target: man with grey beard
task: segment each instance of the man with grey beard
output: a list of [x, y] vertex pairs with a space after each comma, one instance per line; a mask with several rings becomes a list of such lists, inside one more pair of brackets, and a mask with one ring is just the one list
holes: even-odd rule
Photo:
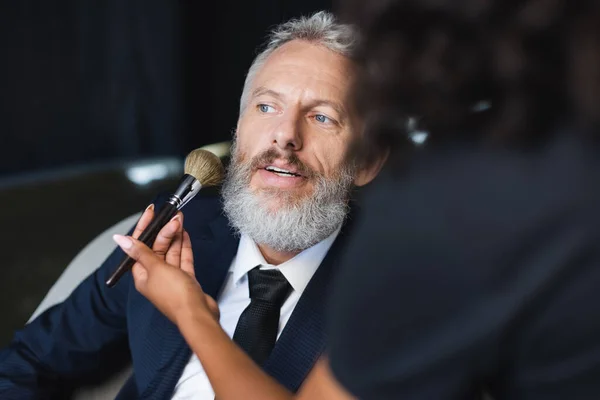
[[[199, 195], [185, 206], [185, 219], [181, 213], [164, 227], [152, 249], [168, 263], [177, 263], [178, 268], [167, 268], [162, 276], [151, 275], [139, 264], [111, 290], [104, 284], [124, 255], [117, 249], [94, 274], [87, 278], [63, 303], [45, 312], [18, 333], [10, 346], [0, 352], [0, 399], [33, 398], [54, 396], [61, 388], [75, 386], [103, 371], [115, 369], [117, 361], [130, 353], [134, 371], [116, 399], [146, 398], [159, 399], [214, 399], [214, 393], [207, 372], [187, 342], [186, 322], [194, 319], [199, 304], [209, 302], [221, 329], [270, 375], [291, 391], [297, 390], [325, 347], [323, 305], [347, 228], [346, 222], [352, 188], [370, 182], [381, 168], [381, 158], [369, 164], [351, 158], [351, 150], [361, 138], [362, 125], [353, 114], [346, 100], [355, 66], [351, 58], [355, 39], [351, 28], [337, 23], [331, 15], [323, 12], [283, 24], [274, 30], [267, 45], [250, 67], [241, 97], [240, 112], [228, 174], [220, 196]], [[174, 261], [165, 250], [179, 246], [179, 253], [193, 251], [194, 263]], [[147, 208], [132, 235], [135, 239], [153, 217], [154, 207]], [[115, 239], [122, 249], [128, 249], [133, 240], [119, 235]]]

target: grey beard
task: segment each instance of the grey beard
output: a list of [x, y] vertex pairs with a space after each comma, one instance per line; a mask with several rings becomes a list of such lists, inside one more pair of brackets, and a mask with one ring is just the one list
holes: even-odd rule
[[[315, 189], [311, 196], [296, 200], [289, 192], [277, 189], [254, 192], [249, 187], [252, 171], [251, 162], [241, 163], [237, 161], [237, 154], [234, 153], [223, 187], [224, 210], [231, 224], [236, 231], [247, 235], [257, 243], [281, 252], [294, 252], [306, 249], [325, 239], [341, 226], [349, 211], [349, 198], [353, 185], [355, 169], [350, 166], [344, 166], [335, 178], [315, 177]], [[273, 202], [278, 202], [278, 208], [271, 207]]]

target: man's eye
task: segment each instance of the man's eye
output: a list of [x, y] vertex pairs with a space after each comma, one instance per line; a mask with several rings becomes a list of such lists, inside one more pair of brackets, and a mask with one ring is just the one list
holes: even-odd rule
[[259, 111], [263, 113], [267, 113], [274, 112], [275, 110], [273, 107], [265, 104], [259, 104], [258, 107]]
[[332, 120], [328, 117], [324, 115], [320, 114], [316, 114], [314, 118], [319, 122], [321, 123], [325, 123], [332, 122]]

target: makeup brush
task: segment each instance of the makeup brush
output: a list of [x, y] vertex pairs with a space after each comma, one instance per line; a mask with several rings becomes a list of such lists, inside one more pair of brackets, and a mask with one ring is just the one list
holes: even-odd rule
[[[172, 194], [164, 205], [157, 212], [147, 228], [143, 231], [138, 239], [151, 248], [160, 230], [176, 215], [177, 211], [182, 209], [203, 187], [215, 186], [221, 183], [224, 176], [224, 168], [219, 157], [208, 151], [203, 149], [197, 149], [188, 154], [185, 161], [185, 173], [182, 178], [176, 191]], [[107, 287], [113, 287], [123, 275], [133, 267], [135, 260], [126, 256], [112, 275], [106, 282]]]

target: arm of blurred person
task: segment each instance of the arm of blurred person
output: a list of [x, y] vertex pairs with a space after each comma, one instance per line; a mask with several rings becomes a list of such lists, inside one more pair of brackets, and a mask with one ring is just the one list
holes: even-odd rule
[[192, 248], [188, 233], [179, 224], [179, 233], [173, 241], [165, 257], [159, 256], [142, 243], [128, 237], [116, 235], [115, 240], [127, 254], [138, 261], [132, 271], [136, 289], [146, 297], [166, 316], [177, 326], [193, 352], [197, 355], [219, 400], [255, 400], [268, 398], [273, 400], [302, 399], [352, 400], [353, 398], [340, 386], [334, 380], [329, 372], [326, 359], [319, 361], [307, 378], [297, 396], [290, 392], [267, 374], [239, 347], [232, 341], [219, 324], [219, 311], [216, 301], [205, 294], [195, 278]]
[[[16, 332], [12, 341], [6, 348], [0, 350], [0, 398], [5, 399], [47, 398], [58, 395], [85, 381], [100, 378], [106, 371], [113, 371], [122, 363], [126, 363], [129, 355], [127, 338], [126, 304], [131, 283], [131, 278], [129, 274], [117, 285], [109, 290], [105, 283], [125, 254], [116, 249], [97, 270], [83, 281], [64, 302], [50, 308], [20, 330]], [[133, 235], [137, 237], [153, 217], [153, 209], [151, 205], [140, 219]], [[155, 247], [160, 248], [161, 243], [170, 243], [171, 239], [166, 237], [158, 237]], [[167, 232], [160, 232], [164, 236]]]

